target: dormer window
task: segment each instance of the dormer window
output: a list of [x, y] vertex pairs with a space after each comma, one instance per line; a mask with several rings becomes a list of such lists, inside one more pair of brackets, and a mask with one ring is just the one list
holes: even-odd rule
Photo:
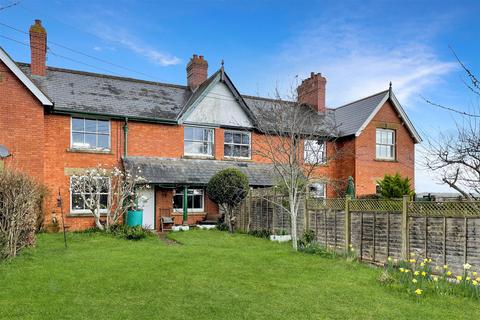
[[71, 117], [71, 148], [74, 149], [97, 150], [102, 151], [106, 151], [110, 150], [110, 120], [104, 120], [80, 118]]

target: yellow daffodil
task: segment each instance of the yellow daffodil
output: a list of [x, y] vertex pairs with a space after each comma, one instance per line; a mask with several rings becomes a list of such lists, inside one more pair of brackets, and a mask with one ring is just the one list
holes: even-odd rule
[[415, 279], [412, 279], [413, 284], [414, 283], [417, 283], [418, 282], [417, 279], [413, 278]]
[[432, 263], [432, 259], [430, 257], [428, 260], [429, 263]]
[[414, 274], [416, 276], [417, 276], [421, 273], [419, 271], [415, 271]]
[[465, 279], [468, 283], [471, 279], [470, 277], [466, 277]]
[[424, 290], [422, 290], [418, 288], [418, 289], [415, 290], [415, 292], [417, 295], [421, 295], [423, 291]]
[[410, 259], [409, 261], [410, 263], [414, 263], [417, 261], [414, 259]]
[[471, 282], [473, 283], [472, 284], [475, 286], [479, 285], [477, 284], [479, 283], [475, 280]]
[[426, 257], [423, 261], [424, 263], [428, 263], [428, 259]]
[[453, 273], [451, 271], [447, 271], [446, 275], [449, 276]]
[[393, 258], [389, 257], [388, 256], [387, 261], [391, 262], [393, 260], [391, 259]]
[[443, 267], [446, 271], [448, 269], [448, 265], [444, 265]]
[[411, 253], [410, 254], [411, 257], [415, 257], [415, 253], [413, 252]]
[[421, 275], [425, 277], [426, 276], [426, 272], [424, 270], [421, 274], [423, 274]]
[[477, 282], [480, 282], [480, 277], [479, 277], [475, 279]]
[[435, 270], [439, 271], [437, 270], [440, 270], [440, 268], [441, 267], [437, 266], [436, 265]]
[[405, 273], [407, 273], [411, 271], [409, 269], [405, 269]]
[[403, 268], [399, 268], [399, 271], [403, 273], [404, 271], [405, 273], [405, 269]]
[[434, 282], [438, 282], [438, 277], [436, 276], [434, 276], [433, 279]]
[[459, 281], [462, 281], [462, 276], [458, 276], [455, 278]]
[[419, 264], [421, 265], [419, 266], [424, 267], [425, 265], [425, 263], [423, 262]]
[[473, 272], [472, 275], [474, 277], [478, 276], [477, 275], [477, 272]]

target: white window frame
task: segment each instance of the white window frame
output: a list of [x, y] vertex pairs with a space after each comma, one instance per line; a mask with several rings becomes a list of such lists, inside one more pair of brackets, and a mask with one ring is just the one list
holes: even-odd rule
[[[85, 150], [104, 151], [106, 152], [111, 151], [111, 122], [110, 120], [102, 119], [98, 119], [72, 116], [70, 119], [70, 148], [76, 150]], [[100, 148], [94, 147], [96, 148], [83, 147], [75, 146], [73, 142], [73, 136], [74, 132], [76, 133], [91, 134], [95, 134], [96, 136], [96, 143], [98, 146], [98, 136], [99, 134], [106, 135], [103, 133], [99, 133], [98, 130], [98, 121], [103, 121], [108, 122], [108, 148]], [[73, 119], [94, 120], [97, 122], [97, 131], [95, 132], [83, 131], [74, 131], [73, 128]]]
[[[376, 132], [375, 137], [376, 141], [375, 148], [375, 155], [376, 159], [381, 160], [391, 160], [391, 161], [396, 159], [396, 131], [392, 129], [378, 128], [376, 128]], [[392, 157], [388, 156], [384, 157], [379, 155], [377, 148], [379, 146], [388, 147], [393, 148]], [[379, 131], [381, 136], [382, 133], [392, 134], [392, 144], [387, 143], [383, 143], [377, 139], [378, 135]]]
[[[315, 182], [310, 183], [308, 191], [309, 191], [310, 196], [316, 199], [324, 200], [326, 199], [327, 189], [327, 182], [317, 181]], [[315, 185], [323, 185], [323, 195], [319, 196], [315, 193], [313, 193], [310, 189], [310, 188]]]
[[[91, 210], [87, 209], [74, 209], [73, 206], [73, 198], [72, 185], [72, 179], [75, 178], [81, 178], [81, 176], [73, 177], [72, 175], [69, 180], [70, 186], [69, 184], [70, 196], [70, 213], [77, 214], [82, 214], [91, 213]], [[111, 182], [110, 178], [106, 177], [101, 177], [109, 180], [109, 189], [107, 193], [106, 192], [107, 196], [108, 197], [110, 193], [111, 183]], [[100, 209], [100, 214], [105, 214], [109, 211], [106, 207], [105, 209]], [[77, 194], [81, 194], [79, 193], [74, 193]], [[99, 193], [102, 194], [106, 194], [104, 193]]]
[[[187, 208], [187, 212], [196, 212], [194, 213], [200, 212], [204, 212], [205, 208], [205, 199], [206, 193], [204, 188], [197, 188], [193, 187], [187, 189], [187, 198], [188, 196], [188, 190], [201, 190], [202, 192], [202, 207], [200, 208], [190, 208], [192, 209]], [[183, 196], [184, 198], [183, 189], [181, 194], [182, 198], [182, 208], [174, 208], [173, 211], [179, 213], [183, 212], [183, 205], [184, 203]], [[173, 198], [176, 194], [175, 193], [176, 191], [174, 190], [174, 194], [172, 198], [172, 205], [173, 203]]]
[[[309, 164], [326, 164], [327, 160], [327, 144], [325, 140], [319, 140], [305, 139], [304, 142], [304, 163]], [[313, 142], [317, 145], [323, 145], [323, 157], [320, 161], [320, 159], [313, 158], [314, 155], [319, 153], [321, 151], [316, 151], [317, 153], [309, 152], [310, 151], [307, 147], [307, 144], [311, 143], [312, 142]]]
[[[224, 130], [224, 158], [231, 159], [245, 159], [249, 160], [251, 159], [252, 149], [251, 132], [247, 131], [233, 130]], [[225, 156], [225, 145], [231, 145], [232, 147], [236, 145], [241, 146], [248, 146], [249, 150], [249, 152], [248, 157], [234, 156]], [[236, 133], [245, 134], [249, 136], [249, 144], [237, 143], [231, 142], [225, 142], [225, 136], [226, 132], [234, 134]]]
[[[207, 157], [212, 157], [214, 156], [215, 148], [214, 139], [215, 141], [215, 132], [214, 128], [205, 127], [197, 126], [185, 126], [184, 129], [184, 155], [188, 156]], [[196, 129], [209, 130], [212, 132], [211, 138], [212, 136], [212, 138], [211, 142], [203, 140], [188, 140], [186, 139], [185, 134], [185, 130], [188, 128], [192, 128]], [[197, 142], [204, 143], [206, 142], [211, 144], [211, 154], [205, 153], [190, 153], [186, 152], [186, 141], [191, 142]]]

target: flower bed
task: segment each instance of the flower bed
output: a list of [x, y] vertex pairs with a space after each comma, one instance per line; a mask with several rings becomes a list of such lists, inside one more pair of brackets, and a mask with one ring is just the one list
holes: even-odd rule
[[456, 295], [480, 299], [480, 276], [478, 272], [472, 270], [472, 266], [468, 263], [463, 265], [463, 272], [460, 274], [455, 274], [450, 271], [448, 265], [439, 266], [434, 264], [432, 259], [426, 258], [422, 259], [418, 258], [412, 252], [411, 257], [408, 261], [398, 261], [389, 257], [380, 281], [390, 283], [398, 283], [409, 292], [418, 297], [430, 293], [436, 293], [442, 295]]

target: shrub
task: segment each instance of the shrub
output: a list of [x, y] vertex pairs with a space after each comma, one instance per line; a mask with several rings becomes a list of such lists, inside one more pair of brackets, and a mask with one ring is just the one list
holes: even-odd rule
[[250, 230], [248, 233], [249, 235], [260, 238], [269, 239], [271, 234], [270, 230], [264, 229], [260, 230]]
[[143, 239], [149, 236], [153, 235], [151, 231], [140, 226], [131, 227], [126, 225], [120, 224], [115, 224], [111, 226], [110, 227], [109, 232], [113, 235], [117, 237], [129, 240], [138, 240]]
[[218, 172], [212, 177], [207, 185], [206, 191], [209, 197], [220, 206], [221, 206], [225, 213], [225, 222], [228, 226], [230, 232], [233, 232], [235, 223], [234, 208], [247, 196], [249, 185], [247, 176], [239, 170], [234, 168], [228, 168]]
[[25, 174], [14, 171], [6, 170], [0, 173], [0, 259], [16, 256], [21, 249], [35, 244], [35, 232], [37, 228], [37, 222], [39, 219], [39, 211], [43, 206], [44, 188]]
[[393, 175], [385, 175], [383, 179], [378, 181], [380, 189], [380, 194], [382, 198], [400, 198], [405, 195], [409, 195], [409, 196], [413, 195], [413, 191], [411, 188], [410, 180], [408, 177], [402, 178], [398, 172], [397, 174]]

